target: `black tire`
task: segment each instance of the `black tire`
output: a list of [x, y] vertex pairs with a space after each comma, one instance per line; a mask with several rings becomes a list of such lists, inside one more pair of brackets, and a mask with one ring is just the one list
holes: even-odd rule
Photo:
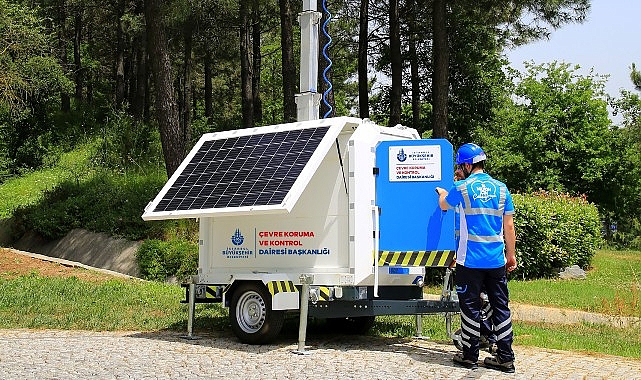
[[241, 342], [249, 344], [263, 344], [268, 343], [276, 338], [279, 334], [283, 326], [284, 320], [284, 310], [272, 310], [272, 303], [270, 294], [262, 283], [246, 283], [239, 286], [232, 295], [229, 315], [232, 330]]
[[458, 350], [463, 351], [462, 339], [461, 334], [462, 333], [461, 329], [457, 329], [452, 335], [453, 344]]
[[328, 317], [327, 322], [330, 328], [334, 331], [344, 334], [359, 335], [363, 335], [367, 333], [372, 327], [375, 321], [375, 316], [362, 316], [360, 317], [329, 318]]

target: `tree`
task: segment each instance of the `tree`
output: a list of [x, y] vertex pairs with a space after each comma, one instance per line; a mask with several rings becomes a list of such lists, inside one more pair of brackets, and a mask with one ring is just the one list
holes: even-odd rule
[[60, 110], [64, 95], [73, 92], [73, 82], [68, 79], [55, 54], [54, 36], [45, 26], [43, 20], [39, 18], [36, 10], [18, 3], [0, 0], [0, 46], [0, 114], [0, 181], [24, 169], [30, 169], [40, 166], [50, 144], [58, 144], [65, 131], [52, 128], [54, 115]]
[[637, 91], [641, 91], [641, 72], [638, 71], [634, 63], [632, 63], [630, 77], [632, 82], [637, 90]]
[[140, 21], [140, 16], [143, 12], [143, 2], [137, 2], [133, 13], [139, 17], [132, 17], [132, 21], [129, 26], [132, 30], [132, 35], [131, 39], [132, 49], [130, 63], [130, 70], [129, 111], [137, 123], [147, 123], [149, 118], [149, 76], [147, 46], [147, 40], [144, 27]]
[[252, 0], [252, 13], [251, 11], [252, 24], [251, 30], [252, 36], [252, 92], [253, 114], [253, 119], [254, 123], [259, 125], [262, 123], [263, 113], [263, 109], [261, 93], [261, 81], [262, 59], [261, 45], [262, 25], [263, 20], [261, 17], [260, 0]]
[[171, 176], [179, 166], [185, 156], [186, 142], [180, 128], [177, 103], [173, 83], [172, 67], [163, 22], [163, 16], [160, 0], [145, 0], [144, 6], [145, 18], [147, 27], [148, 43], [154, 83], [156, 92], [155, 100], [156, 110], [156, 119], [159, 126], [162, 147], [167, 175]]
[[607, 171], [617, 154], [612, 145], [613, 137], [604, 91], [604, 79], [594, 74], [583, 76], [577, 74], [578, 66], [554, 62], [538, 65], [527, 63], [525, 73], [511, 71], [516, 86], [505, 94], [504, 104], [497, 108], [495, 119], [488, 128], [476, 132], [487, 151], [492, 172], [513, 190], [527, 192], [539, 189], [569, 192], [575, 195], [585, 195], [589, 201], [603, 206], [608, 200], [611, 181]]
[[82, 67], [81, 56], [82, 33], [83, 27], [83, 16], [84, 10], [82, 6], [80, 6], [75, 10], [74, 21], [74, 35], [73, 42], [75, 85], [75, 97], [77, 101], [83, 101], [84, 76], [84, 68]]
[[243, 128], [249, 128], [254, 126], [254, 122], [253, 118], [254, 114], [253, 103], [252, 68], [251, 19], [250, 15], [251, 7], [251, 2], [247, 1], [240, 1], [239, 13], [240, 21], [240, 56], [242, 105]]
[[[616, 230], [607, 227], [606, 231], [608, 240], [620, 246], [635, 249], [641, 249], [641, 218], [638, 211], [641, 207], [641, 156], [638, 152], [641, 148], [641, 141], [638, 137], [641, 133], [641, 95], [626, 90], [622, 90], [619, 98], [613, 100], [612, 105], [614, 112], [622, 116], [622, 124], [613, 130], [614, 134], [613, 148], [617, 158], [611, 164], [607, 176], [610, 180], [611, 186], [606, 190], [608, 203], [604, 205], [602, 215], [606, 226], [616, 226]], [[633, 65], [631, 71], [633, 83], [635, 67]], [[636, 89], [641, 92], [641, 87]]]
[[451, 38], [452, 31], [448, 31], [450, 12], [453, 7], [461, 7], [478, 10], [479, 21], [490, 27], [494, 27], [497, 31], [497, 37], [505, 44], [521, 44], [549, 36], [550, 28], [555, 29], [569, 22], [580, 22], [584, 20], [590, 7], [589, 0], [522, 0], [518, 1], [510, 0], [468, 0], [460, 1], [432, 0], [433, 20], [433, 63], [434, 67], [432, 89], [432, 96], [434, 137], [448, 137], [448, 124], [449, 73], [450, 64], [449, 60], [450, 46], [448, 42]]
[[504, 71], [508, 61], [502, 56], [503, 46], [497, 39], [497, 33], [492, 24], [482, 20], [486, 17], [485, 10], [460, 4], [451, 8], [452, 16], [449, 23], [449, 27], [453, 32], [449, 39], [450, 52], [448, 81], [449, 85], [449, 95], [447, 101], [447, 123], [448, 129], [447, 138], [456, 146], [475, 140], [474, 130], [482, 128], [494, 118], [493, 112], [504, 93], [503, 90], [510, 87]]
[[418, 48], [419, 27], [418, 25], [419, 7], [418, 0], [410, 0], [408, 3], [407, 21], [408, 35], [408, 59], [410, 63], [411, 100], [412, 118], [411, 126], [418, 130], [419, 134], [423, 133], [425, 129], [421, 124], [421, 89], [420, 66]]
[[283, 101], [283, 118], [285, 122], [292, 122], [297, 120], [297, 106], [294, 98], [296, 90], [296, 70], [294, 56], [293, 21], [292, 12], [292, 8], [290, 0], [279, 0], [280, 23], [282, 52], [281, 65], [282, 69]]
[[115, 54], [116, 58], [114, 63], [115, 67], [114, 71], [115, 73], [115, 108], [120, 109], [123, 105], [126, 98], [125, 57], [125, 34], [124, 30], [123, 19], [126, 9], [126, 1], [120, 0], [117, 4], [115, 17], [116, 31], [116, 47]]

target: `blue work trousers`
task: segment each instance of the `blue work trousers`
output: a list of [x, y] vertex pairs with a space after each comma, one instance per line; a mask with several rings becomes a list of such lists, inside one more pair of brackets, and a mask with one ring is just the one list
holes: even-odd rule
[[461, 312], [461, 333], [464, 358], [474, 361], [478, 361], [479, 351], [479, 340], [481, 332], [481, 313], [482, 301], [479, 294], [484, 290], [488, 296], [491, 309], [490, 318], [496, 338], [497, 356], [501, 362], [507, 362], [514, 361], [514, 354], [512, 349], [513, 335], [510, 310], [508, 306], [509, 296], [507, 284], [506, 268], [486, 269], [468, 268], [457, 264], [456, 268], [455, 281]]

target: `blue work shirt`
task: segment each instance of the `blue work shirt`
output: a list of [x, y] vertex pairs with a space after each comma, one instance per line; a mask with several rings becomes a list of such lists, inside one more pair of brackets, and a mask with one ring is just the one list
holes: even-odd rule
[[503, 236], [503, 216], [513, 214], [514, 208], [512, 197], [506, 185], [486, 173], [482, 172], [471, 174], [467, 179], [455, 182], [445, 199], [449, 206], [453, 208], [457, 206], [457, 225], [459, 232], [456, 260], [458, 264], [469, 268], [492, 269], [505, 266], [506, 260], [504, 253], [505, 246]]

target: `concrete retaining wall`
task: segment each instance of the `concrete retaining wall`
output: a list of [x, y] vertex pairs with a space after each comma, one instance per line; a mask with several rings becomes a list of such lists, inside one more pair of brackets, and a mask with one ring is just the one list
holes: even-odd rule
[[52, 241], [47, 240], [33, 232], [29, 232], [9, 246], [24, 251], [26, 251], [77, 262], [93, 267], [105, 269], [136, 277], [140, 276], [139, 269], [135, 258], [135, 254], [142, 242], [134, 242], [123, 239], [115, 239], [104, 233], [96, 233], [81, 229], [74, 229], [61, 239]]

